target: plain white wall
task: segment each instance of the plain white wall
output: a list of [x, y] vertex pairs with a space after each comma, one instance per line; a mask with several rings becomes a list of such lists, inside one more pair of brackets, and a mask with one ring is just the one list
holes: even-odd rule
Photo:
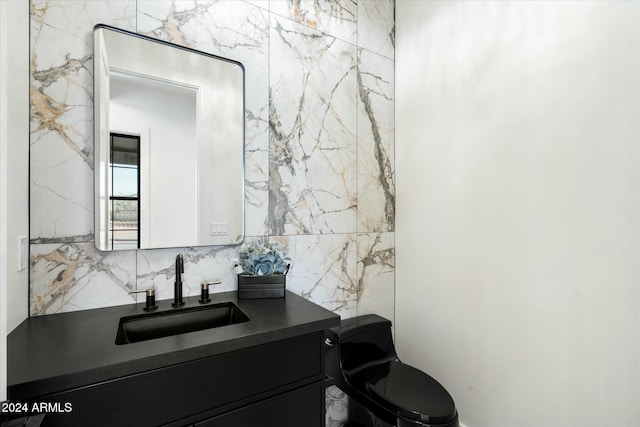
[[141, 219], [142, 247], [164, 247], [187, 246], [197, 242], [198, 176], [197, 154], [196, 117], [196, 92], [187, 90], [171, 90], [169, 85], [147, 87], [127, 79], [111, 79], [110, 130], [114, 132], [142, 135], [141, 146]]
[[28, 314], [28, 268], [18, 272], [18, 236], [28, 236], [28, 174], [29, 124], [28, 120], [29, 68], [28, 47], [29, 35], [29, 2], [16, 0], [0, 1], [0, 402], [6, 399], [7, 372], [6, 367], [6, 337]]
[[639, 164], [640, 120], [640, 1], [563, 2], [396, 1], [397, 230], [396, 339], [400, 358], [437, 377], [454, 396], [463, 422], [468, 427], [640, 426]]

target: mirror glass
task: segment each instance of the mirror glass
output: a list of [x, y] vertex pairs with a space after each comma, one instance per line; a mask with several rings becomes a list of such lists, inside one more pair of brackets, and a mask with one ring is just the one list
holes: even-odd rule
[[244, 69], [241, 63], [99, 24], [94, 30], [95, 163], [95, 243], [99, 250], [137, 249], [239, 244], [244, 234]]

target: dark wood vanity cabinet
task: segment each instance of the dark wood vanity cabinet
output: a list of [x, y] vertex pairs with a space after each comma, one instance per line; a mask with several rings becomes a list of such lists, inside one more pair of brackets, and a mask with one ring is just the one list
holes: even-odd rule
[[241, 427], [324, 427], [324, 357], [323, 332], [317, 332], [266, 343], [158, 369], [148, 371], [37, 398], [33, 401], [59, 402], [62, 409], [71, 405], [71, 412], [47, 413], [43, 426], [130, 426], [135, 427], [156, 426]]

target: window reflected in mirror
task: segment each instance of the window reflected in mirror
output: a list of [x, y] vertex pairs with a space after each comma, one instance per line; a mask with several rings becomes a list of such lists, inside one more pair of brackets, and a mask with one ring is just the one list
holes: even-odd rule
[[109, 189], [109, 219], [108, 238], [110, 250], [135, 249], [140, 247], [140, 136], [111, 133], [110, 138]]

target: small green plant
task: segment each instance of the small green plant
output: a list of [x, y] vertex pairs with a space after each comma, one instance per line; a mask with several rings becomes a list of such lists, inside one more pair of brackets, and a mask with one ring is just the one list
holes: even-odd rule
[[277, 242], [271, 242], [264, 240], [257, 241], [243, 244], [239, 250], [239, 258], [234, 270], [237, 274], [266, 276], [282, 274], [283, 275], [287, 273], [292, 259], [286, 255], [281, 244]]

